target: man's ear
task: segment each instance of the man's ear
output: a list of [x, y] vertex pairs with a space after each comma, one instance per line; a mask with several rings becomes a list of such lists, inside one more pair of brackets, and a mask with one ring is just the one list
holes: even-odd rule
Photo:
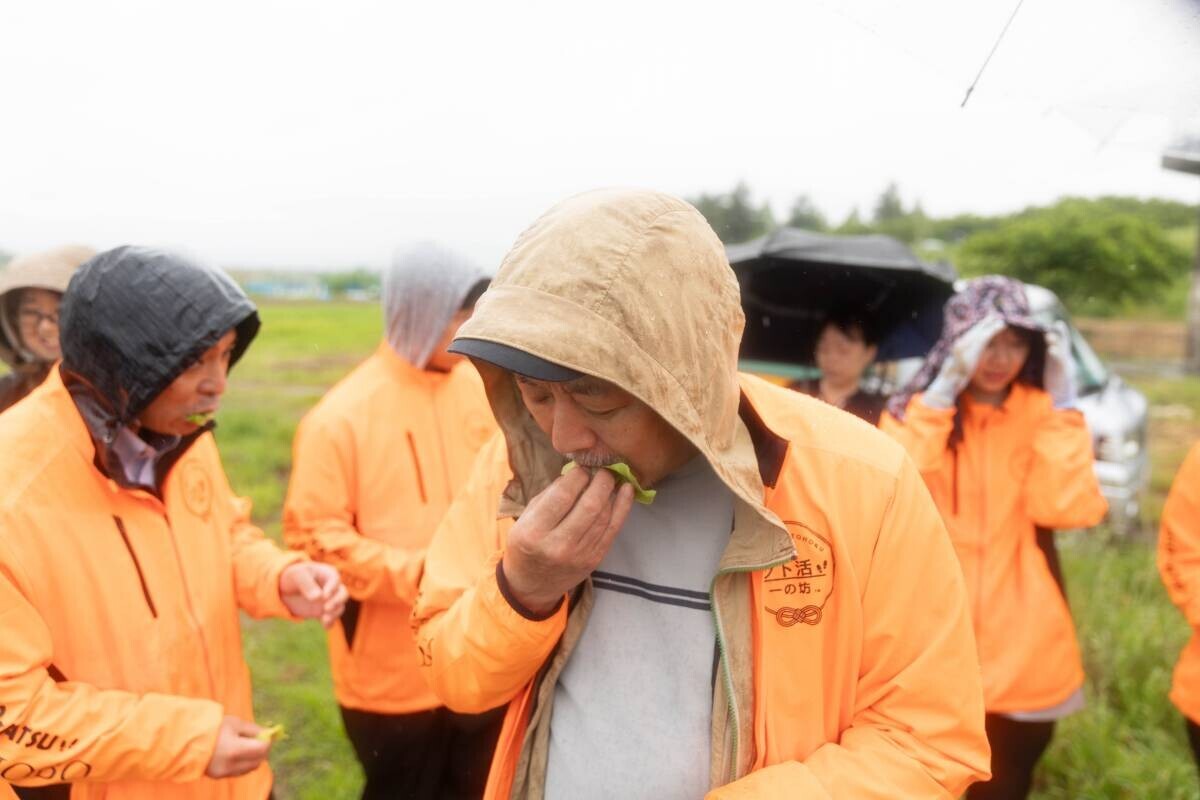
[[866, 348], [867, 362], [869, 364], [874, 362], [877, 355], [878, 350], [878, 346], [873, 344]]

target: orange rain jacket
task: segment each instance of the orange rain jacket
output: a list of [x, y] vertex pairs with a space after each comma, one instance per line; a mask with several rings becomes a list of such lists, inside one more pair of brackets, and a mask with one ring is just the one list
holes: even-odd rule
[[1183, 714], [1193, 721], [1200, 723], [1200, 613], [1200, 444], [1192, 447], [1174, 480], [1163, 510], [1158, 547], [1158, 567], [1171, 599], [1180, 609], [1193, 629], [1193, 635], [1181, 654], [1175, 669], [1170, 697]]
[[1036, 529], [1078, 528], [1099, 524], [1107, 509], [1093, 470], [1092, 441], [1081, 412], [1055, 409], [1047, 392], [1015, 382], [1005, 402], [997, 408], [960, 396], [963, 430], [961, 442], [953, 450], [947, 446], [954, 424], [955, 409], [929, 409], [917, 394], [909, 403], [903, 424], [885, 413], [880, 426], [907, 447], [922, 474], [947, 525], [967, 583], [983, 675], [986, 709], [996, 713], [1029, 711], [1052, 707], [1069, 698], [1085, 679], [1068, 603], [1037, 541]]
[[[709, 798], [952, 798], [989, 771], [980, 681], [962, 578], [937, 510], [903, 449], [859, 420], [817, 401], [735, 371], [743, 319], [736, 284], [720, 243], [695, 208], [662, 194], [617, 191], [591, 193], [564, 202], [524, 233], [459, 336], [500, 342], [612, 382], [640, 397], [693, 442], [735, 496], [734, 530], [710, 589], [721, 667], [713, 698]], [[509, 704], [485, 797], [540, 798], [544, 783], [554, 685], [585, 627], [592, 598], [589, 580], [549, 619], [534, 622], [518, 613], [502, 595], [496, 573], [512, 520], [560, 472], [563, 462], [525, 410], [509, 372], [478, 364], [503, 434], [487, 446], [430, 545], [414, 619], [426, 674], [438, 695], [456, 711], [475, 712]]]
[[408, 623], [423, 565], [425, 548], [455, 493], [465, 481], [477, 451], [497, 431], [477, 371], [465, 360], [447, 374], [415, 368], [383, 342], [372, 356], [333, 388], [302, 421], [295, 438], [292, 476], [284, 512], [284, 536], [289, 545], [338, 568], [353, 599], [341, 623], [330, 630], [328, 639], [336, 696], [342, 706], [379, 713], [400, 714], [427, 710], [441, 705], [419, 673], [415, 643]]
[[0, 779], [23, 787], [72, 782], [71, 799], [104, 798], [111, 800], [264, 800], [273, 781], [266, 763], [246, 776], [216, 781], [203, 777], [225, 713], [252, 720], [250, 676], [242, 656], [238, 608], [256, 616], [290, 616], [278, 595], [278, 574], [302, 555], [283, 553], [248, 521], [249, 503], [232, 494], [211, 433], [199, 436], [167, 474], [160, 499], [144, 491], [125, 489], [96, 469], [93, 440], [57, 370], [35, 392], [0, 417], [0, 631]]

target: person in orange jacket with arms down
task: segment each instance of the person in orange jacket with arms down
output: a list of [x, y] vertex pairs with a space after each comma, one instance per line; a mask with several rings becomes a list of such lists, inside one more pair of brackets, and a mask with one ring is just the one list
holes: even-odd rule
[[1070, 341], [1064, 322], [1048, 328], [1031, 317], [1023, 285], [1009, 278], [985, 277], [972, 280], [946, 304], [944, 332], [907, 388], [892, 398], [880, 426], [907, 447], [927, 483], [947, 525], [966, 579], [982, 669], [993, 779], [970, 788], [968, 799], [1023, 798], [1029, 793], [1034, 768], [1052, 738], [1055, 721], [1082, 707], [1084, 673], [1050, 530], [1084, 527], [1100, 523], [1107, 509], [1093, 470], [1092, 441], [1082, 414], [1076, 408]]
[[13, 405], [45, 380], [53, 364], [61, 358], [58, 323], [61, 298], [74, 271], [97, 253], [85, 246], [69, 245], [45, 251], [19, 256], [0, 269], [0, 359], [12, 369], [8, 374], [0, 375], [0, 412]]
[[507, 708], [485, 798], [588, 798], [948, 798], [988, 774], [980, 678], [961, 573], [929, 492], [901, 447], [865, 423], [827, 404], [736, 371], [743, 319], [737, 283], [719, 240], [697, 210], [677, 198], [649, 191], [611, 190], [586, 193], [557, 205], [522, 234], [451, 348], [475, 360], [502, 432], [486, 447], [430, 544], [414, 616], [425, 675], [447, 706], [465, 712]]
[[242, 355], [260, 326], [256, 308], [225, 274], [172, 254], [123, 246], [98, 255], [79, 268], [62, 301], [62, 364], [32, 393], [0, 416], [0, 645], [0, 780], [16, 787], [19, 796], [119, 800], [264, 800], [270, 794], [269, 733], [253, 722], [250, 679], [241, 646], [238, 609], [257, 617], [318, 618], [330, 626], [347, 598], [335, 569], [280, 550], [249, 522], [249, 503], [233, 495], [211, 433], [229, 368]]
[[1170, 699], [1184, 717], [1186, 733], [1196, 762], [1200, 767], [1200, 443], [1192, 447], [1175, 477], [1162, 512], [1158, 545], [1157, 561], [1160, 574], [1172, 601], [1183, 613], [1194, 632], [1180, 655], [1174, 671]]
[[465, 481], [477, 451], [497, 430], [477, 371], [467, 360], [445, 350], [488, 283], [486, 273], [444, 247], [425, 242], [399, 252], [383, 276], [383, 307], [386, 335], [374, 354], [331, 390], [302, 421], [295, 438], [292, 476], [284, 512], [284, 536], [289, 545], [338, 568], [352, 596], [340, 624], [329, 632], [328, 641], [335, 691], [347, 733], [366, 774], [363, 800], [399, 798], [446, 800], [479, 798], [501, 721], [499, 714], [458, 715], [443, 707], [420, 673], [417, 649], [408, 623], [428, 542], [456, 492]]

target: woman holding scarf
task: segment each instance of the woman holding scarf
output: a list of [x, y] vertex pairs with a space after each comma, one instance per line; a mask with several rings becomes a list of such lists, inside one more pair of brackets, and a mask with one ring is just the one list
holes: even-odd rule
[[907, 447], [942, 514], [962, 566], [969, 593], [983, 678], [987, 733], [992, 750], [992, 780], [968, 790], [970, 800], [1027, 797], [1034, 768], [1052, 738], [1055, 722], [1083, 707], [1083, 668], [1052, 539], [1052, 529], [1088, 527], [1099, 523], [1107, 509], [1093, 471], [1092, 441], [1082, 415], [1075, 407], [1076, 395], [1068, 331], [1062, 321], [1048, 327], [1032, 318], [1022, 283], [1001, 276], [974, 279], [946, 303], [944, 332], [907, 388], [892, 398], [880, 426]]

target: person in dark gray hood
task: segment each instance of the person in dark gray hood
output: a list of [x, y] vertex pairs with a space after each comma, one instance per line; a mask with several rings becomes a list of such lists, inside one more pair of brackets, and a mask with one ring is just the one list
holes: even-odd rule
[[0, 618], [6, 635], [0, 639], [0, 709], [5, 725], [56, 737], [53, 746], [32, 749], [0, 736], [0, 762], [26, 765], [2, 777], [20, 786], [70, 785], [71, 798], [264, 800], [270, 792], [269, 732], [253, 723], [250, 682], [241, 647], [239, 609], [257, 617], [320, 618], [328, 627], [340, 615], [347, 595], [335, 569], [278, 549], [249, 519], [249, 502], [232, 494], [211, 431], [230, 368], [242, 356], [260, 326], [255, 306], [225, 274], [174, 254], [123, 246], [98, 255], [82, 266], [69, 283], [61, 308], [62, 364], [27, 399], [0, 416]]

